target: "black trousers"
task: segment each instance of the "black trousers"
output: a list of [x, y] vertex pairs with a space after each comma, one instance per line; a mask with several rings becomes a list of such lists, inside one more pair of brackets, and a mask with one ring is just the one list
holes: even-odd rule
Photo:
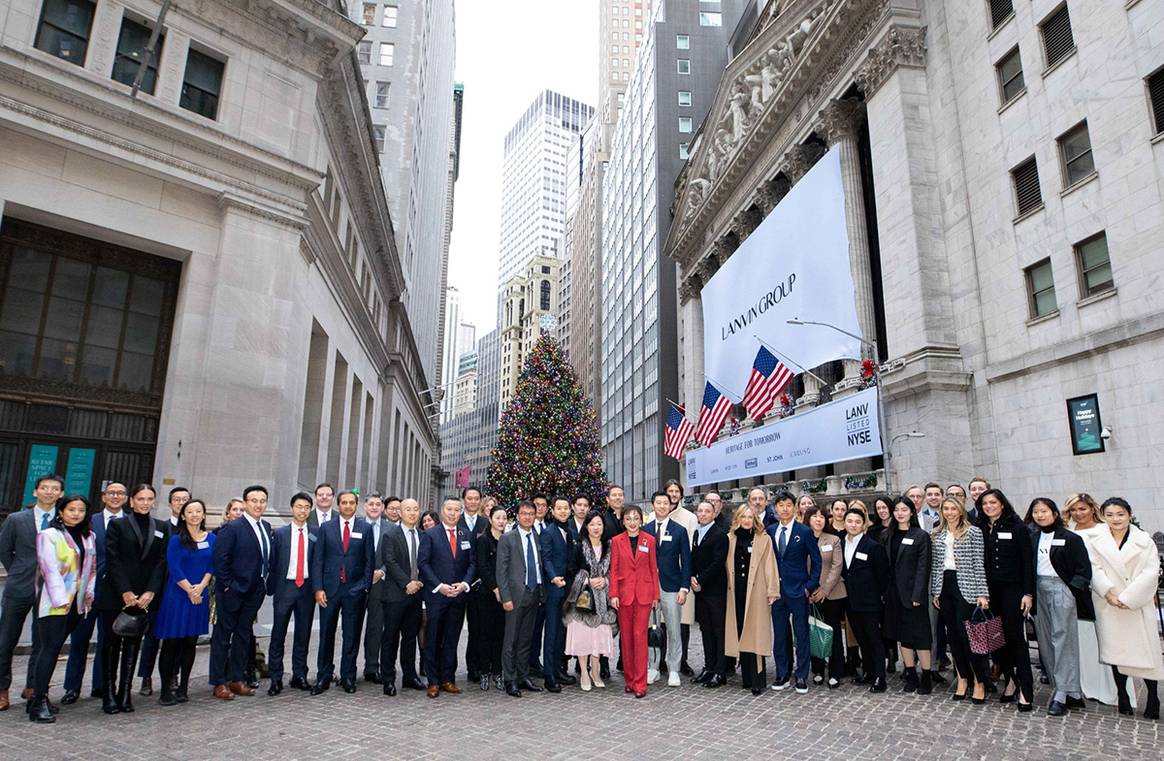
[[502, 647], [502, 674], [505, 681], [521, 681], [529, 677], [529, 654], [533, 646], [535, 624], [540, 607], [541, 591], [528, 593], [522, 603], [515, 602], [513, 611], [503, 612], [504, 620]]
[[426, 609], [427, 613], [426, 639], [424, 653], [424, 663], [426, 678], [430, 686], [455, 682], [458, 643], [464, 619], [466, 606], [465, 594], [454, 598], [447, 598], [437, 595], [431, 595]]
[[278, 583], [285, 584], [282, 594], [273, 600], [273, 617], [271, 635], [268, 650], [268, 665], [269, 675], [272, 680], [281, 680], [284, 674], [285, 641], [289, 625], [294, 619], [294, 629], [292, 651], [292, 676], [307, 680], [307, 658], [315, 609], [314, 597], [309, 584], [305, 584], [302, 588], [296, 589], [293, 581], [282, 580]]
[[954, 663], [960, 677], [967, 679], [972, 678], [985, 685], [989, 677], [989, 669], [987, 657], [972, 653], [964, 624], [970, 617], [976, 606], [963, 598], [957, 586], [957, 571], [946, 570], [944, 574], [942, 591], [939, 599], [940, 605], [940, 617], [946, 628], [949, 646]]
[[746, 688], [763, 690], [766, 686], [766, 663], [764, 657], [753, 653], [741, 652], [739, 658], [739, 663], [741, 674], [742, 686]]
[[65, 615], [52, 615], [39, 618], [35, 636], [38, 641], [35, 657], [29, 663], [30, 678], [35, 695], [40, 696], [46, 695], [59, 656], [64, 644], [81, 619], [74, 604]]
[[468, 628], [466, 650], [466, 665], [469, 678], [474, 681], [478, 678], [484, 667], [480, 660], [482, 649], [480, 641], [482, 634], [482, 612], [484, 600], [474, 591], [468, 594], [465, 605]]
[[140, 657], [137, 672], [139, 678], [152, 677], [159, 652], [159, 640], [154, 637], [152, 633], [156, 627], [157, 610], [160, 606], [160, 598], [152, 603], [149, 613], [149, 633], [143, 639], [140, 651]]
[[726, 595], [710, 595], [702, 592], [695, 594], [694, 607], [695, 618], [700, 628], [704, 652], [704, 670], [722, 677], [726, 675], [726, 668], [724, 651], [725, 635]]
[[319, 623], [320, 633], [319, 647], [317, 655], [317, 681], [326, 684], [335, 674], [334, 656], [337, 625], [341, 625], [341, 655], [339, 673], [341, 680], [355, 681], [357, 660], [366, 604], [366, 591], [355, 593], [341, 586], [335, 596], [328, 596], [327, 607], [320, 609]]
[[996, 652], [999, 665], [1005, 681], [1014, 680], [1029, 703], [1033, 698], [1033, 676], [1026, 634], [1024, 617], [1019, 606], [1023, 595], [1021, 588], [1018, 584], [997, 583], [989, 585], [990, 611], [1001, 618], [1006, 645]]
[[215, 686], [244, 680], [253, 643], [253, 624], [264, 599], [263, 590], [260, 588], [244, 596], [228, 592], [219, 594], [217, 606], [217, 622], [212, 631], [210, 657], [210, 683]]
[[383, 580], [372, 585], [367, 594], [367, 607], [365, 617], [364, 642], [364, 673], [377, 675], [381, 672], [379, 660], [384, 625], [382, 597], [387, 583]]
[[385, 684], [394, 684], [396, 676], [396, 664], [399, 657], [401, 675], [406, 680], [417, 678], [417, 645], [422, 609], [420, 593], [401, 600], [382, 603], [384, 624], [381, 638], [380, 665], [380, 672]]
[[[831, 653], [827, 663], [829, 677], [839, 680], [843, 678], [845, 673], [845, 663], [842, 620], [846, 601], [844, 597], [836, 600], [830, 600], [826, 599], [817, 604], [824, 622], [833, 628], [833, 633]], [[812, 657], [812, 673], [824, 676], [826, 663], [824, 659]]]
[[882, 624], [882, 611], [870, 612], [856, 611], [848, 610], [849, 620], [854, 630], [862, 655], [864, 670], [866, 674], [883, 681], [886, 677], [886, 663]]
[[[36, 655], [37, 649], [39, 619], [35, 614], [36, 597], [21, 597], [15, 594], [5, 594], [0, 605], [0, 690], [9, 690], [12, 680], [12, 659], [23, 629], [24, 622], [30, 612], [33, 612], [32, 634], [33, 638], [33, 650], [29, 666]], [[26, 671], [26, 687], [32, 687], [31, 670]]]
[[481, 597], [478, 601], [478, 635], [475, 643], [471, 639], [470, 644], [476, 645], [476, 662], [479, 675], [502, 675], [502, 653], [505, 628], [505, 612], [490, 590], [487, 594], [474, 592], [472, 596]]

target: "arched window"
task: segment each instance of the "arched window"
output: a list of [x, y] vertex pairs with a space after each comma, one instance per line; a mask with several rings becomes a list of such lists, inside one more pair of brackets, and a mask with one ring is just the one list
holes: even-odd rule
[[543, 311], [548, 311], [551, 307], [550, 302], [551, 286], [549, 280], [542, 280], [540, 288], [540, 309]]

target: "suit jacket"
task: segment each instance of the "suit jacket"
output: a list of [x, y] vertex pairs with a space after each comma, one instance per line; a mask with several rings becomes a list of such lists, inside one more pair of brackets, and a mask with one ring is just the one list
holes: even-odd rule
[[705, 536], [691, 551], [691, 560], [692, 578], [698, 581], [701, 589], [697, 594], [712, 597], [722, 597], [726, 595], [727, 578], [725, 561], [727, 556], [728, 538], [722, 528], [713, 522], [709, 527]]
[[[1050, 563], [1061, 580], [1069, 587], [1076, 602], [1078, 620], [1095, 621], [1095, 610], [1090, 591], [1092, 574], [1092, 566], [1085, 542], [1081, 536], [1060, 525], [1053, 531], [1053, 541], [1049, 553]], [[1032, 550], [1037, 566], [1038, 547], [1042, 532], [1036, 530], [1031, 536]], [[1032, 614], [1037, 611], [1032, 607]]]
[[95, 607], [102, 610], [120, 610], [124, 604], [121, 596], [127, 591], [140, 596], [148, 591], [153, 592], [156, 598], [162, 589], [166, 576], [166, 555], [168, 535], [168, 522], [150, 518], [145, 532], [141, 532], [134, 516], [131, 512], [106, 528], [105, 575], [98, 586]]
[[568, 526], [564, 537], [559, 525], [552, 523], [547, 523], [545, 530], [539, 535], [539, 559], [542, 566], [542, 578], [548, 592], [550, 580], [556, 577], [561, 577], [569, 585], [568, 569], [573, 551], [575, 540], [570, 536]]
[[652, 521], [644, 526], [642, 531], [656, 538], [656, 557], [659, 568], [660, 587], [663, 592], [672, 593], [690, 589], [691, 571], [691, 556], [687, 532], [685, 528], [673, 520], [667, 520], [666, 536], [658, 536], [658, 521]]
[[[915, 603], [926, 606], [930, 584], [929, 575], [931, 571], [931, 546], [929, 534], [919, 527], [913, 527], [904, 536], [896, 558], [892, 563], [890, 575], [902, 606], [908, 609]], [[891, 543], [896, 528], [882, 533], [881, 543], [890, 557]]]
[[[241, 598], [259, 594], [266, 594], [266, 581], [264, 575], [262, 547], [248, 518], [243, 516], [223, 526], [217, 535], [213, 553], [213, 562], [216, 590], [220, 601], [225, 594]], [[268, 559], [273, 557], [271, 542], [271, 526], [261, 519], [258, 523], [268, 538]]]
[[1018, 586], [1023, 595], [1035, 595], [1034, 556], [1027, 527], [1014, 512], [1003, 514], [992, 526], [984, 514], [977, 524], [982, 532], [984, 548], [986, 578], [989, 585]]
[[89, 607], [85, 600], [95, 594], [95, 576], [96, 552], [92, 531], [83, 537], [83, 561], [79, 561], [77, 544], [71, 535], [65, 530], [49, 528], [37, 535], [37, 556], [42, 584], [37, 613], [38, 617], [67, 615], [78, 597], [80, 601], [76, 606], [81, 616], [87, 615]]
[[[294, 545], [292, 532], [299, 530], [290, 523], [277, 529], [272, 533], [270, 550], [271, 564], [268, 576], [266, 590], [267, 594], [273, 595], [275, 601], [281, 601], [287, 596], [298, 596], [302, 590], [287, 586], [287, 574], [293, 563], [291, 552]], [[310, 591], [311, 583], [311, 563], [316, 550], [317, 539], [315, 531], [307, 526], [305, 536], [306, 540], [305, 553], [305, 568], [308, 577], [303, 588]]]
[[[848, 607], [855, 612], [876, 612], [883, 609], [883, 598], [889, 582], [889, 560], [884, 548], [879, 542], [864, 534], [860, 539], [850, 564], [842, 569], [848, 595]], [[842, 544], [842, 554], [847, 539]]]
[[421, 533], [418, 555], [418, 564], [420, 576], [425, 585], [426, 605], [441, 604], [446, 598], [436, 592], [438, 586], [444, 584], [449, 585], [463, 583], [471, 586], [476, 578], [475, 556], [472, 538], [467, 528], [457, 525], [456, 532], [457, 551], [454, 558], [449, 544], [447, 529], [443, 524], [439, 524]]
[[[107, 528], [105, 518], [104, 509], [92, 515], [91, 528], [94, 536], [96, 561], [95, 568], [96, 579], [99, 581], [104, 577], [105, 571], [105, 549]], [[115, 520], [122, 520], [127, 516], [123, 513], [121, 518]]]
[[[370, 525], [363, 518], [356, 516], [350, 519], [349, 546], [345, 552], [343, 545], [343, 519], [337, 514], [322, 525], [317, 533], [317, 546], [311, 567], [312, 588], [314, 592], [323, 591], [330, 599], [343, 592], [357, 595], [370, 587], [374, 561], [373, 538]], [[346, 580], [341, 583], [341, 574]]]
[[[386, 574], [380, 584], [385, 586], [382, 592], [382, 602], [387, 603], [400, 602], [416, 595], [408, 595], [406, 588], [411, 581], [411, 561], [408, 540], [405, 530], [402, 526], [389, 524], [381, 538], [377, 562], [377, 567]], [[423, 533], [418, 526], [413, 526], [416, 533], [417, 559], [419, 572], [419, 551]]]
[[[989, 597], [989, 592], [984, 567], [984, 555], [982, 534], [978, 526], [970, 525], [961, 539], [954, 538], [953, 551], [957, 573], [958, 591], [968, 604], [974, 605], [978, 597]], [[941, 597], [944, 581], [945, 543], [946, 531], [936, 530], [932, 533], [930, 589], [932, 597]]]
[[827, 531], [823, 531], [817, 541], [822, 560], [822, 569], [819, 589], [823, 590], [826, 600], [839, 600], [847, 597], [847, 591], [842, 577], [843, 567], [843, 543], [839, 537]]
[[[576, 542], [580, 535], [580, 530], [577, 525], [577, 521], [572, 514], [566, 521], [566, 529], [572, 540]], [[605, 524], [604, 529], [605, 531]]]
[[37, 528], [33, 509], [26, 508], [9, 516], [0, 529], [0, 561], [8, 573], [3, 596], [28, 599], [35, 597], [36, 593], [35, 581], [37, 570], [37, 552], [36, 548]]
[[604, 526], [603, 535], [603, 540], [608, 542], [617, 534], [625, 530], [618, 519], [609, 507], [599, 509]]
[[[473, 528], [471, 531], [472, 542], [476, 545], [476, 538], [489, 531], [490, 527], [489, 517], [478, 513]], [[463, 512], [458, 521], [458, 527], [468, 530], [468, 522], [465, 514]]]
[[[547, 576], [544, 569], [545, 563], [543, 559], [542, 586], [531, 590], [526, 587], [527, 564], [526, 559], [526, 546], [518, 528], [503, 535], [498, 541], [496, 549], [496, 582], [502, 602], [513, 602], [520, 607], [532, 597], [539, 598], [552, 576]], [[540, 538], [531, 532], [532, 539], [538, 544], [539, 557], [542, 553]], [[562, 575], [568, 585], [571, 581], [563, 570]], [[542, 532], [544, 536], [557, 532]]]
[[779, 552], [778, 536], [781, 525], [778, 521], [767, 527], [766, 531], [771, 539], [776, 554], [781, 586], [781, 596], [785, 598], [796, 598], [803, 597], [806, 590], [811, 592], [819, 585], [822, 563], [821, 555], [817, 541], [811, 529], [806, 525], [794, 520], [791, 524], [790, 531], [784, 553]]
[[[313, 507], [308, 519], [307, 524], [309, 528], [314, 530], [319, 528], [323, 524], [319, 521], [318, 514], [318, 510]], [[335, 520], [340, 516], [337, 510], [334, 506], [330, 512], [330, 518], [328, 522]]]
[[630, 535], [625, 532], [614, 537], [611, 541], [611, 565], [609, 597], [618, 599], [621, 606], [630, 604], [649, 605], [659, 600], [659, 582], [655, 538], [649, 534], [640, 531], [632, 546]]

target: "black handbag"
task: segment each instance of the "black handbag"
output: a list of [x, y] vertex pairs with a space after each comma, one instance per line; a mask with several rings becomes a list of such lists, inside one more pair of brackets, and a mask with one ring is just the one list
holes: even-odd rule
[[648, 638], [647, 644], [649, 648], [664, 648], [666, 641], [666, 623], [659, 622], [657, 612], [652, 610], [649, 621]]
[[126, 607], [119, 613], [112, 625], [113, 634], [123, 638], [134, 639], [142, 637], [146, 632], [149, 623], [148, 614], [145, 610], [135, 607]]

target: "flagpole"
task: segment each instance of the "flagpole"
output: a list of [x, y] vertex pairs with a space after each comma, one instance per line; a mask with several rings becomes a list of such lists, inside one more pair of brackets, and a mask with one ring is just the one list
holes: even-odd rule
[[801, 369], [801, 371], [815, 379], [824, 386], [828, 386], [830, 384], [802, 365], [793, 360], [786, 354], [776, 349], [767, 343], [757, 335], [753, 334], [754, 338], [770, 351], [787, 360], [792, 364]]
[[727, 396], [726, 390], [726, 386], [715, 379], [705, 374], [705, 379], [711, 382], [723, 396], [727, 397], [733, 404], [733, 406], [742, 402], [742, 400], [738, 402], [734, 400], [729, 396]]

